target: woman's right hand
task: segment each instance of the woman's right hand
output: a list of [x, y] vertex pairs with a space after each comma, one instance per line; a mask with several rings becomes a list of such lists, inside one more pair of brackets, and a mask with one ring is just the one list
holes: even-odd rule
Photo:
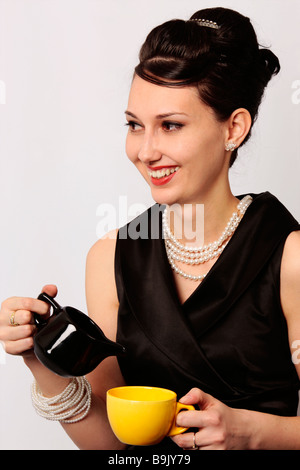
[[[27, 356], [33, 356], [33, 338], [36, 328], [32, 312], [35, 312], [41, 315], [49, 315], [49, 306], [44, 302], [37, 299], [26, 297], [11, 297], [2, 302], [0, 313], [0, 340], [7, 354]], [[54, 298], [57, 294], [57, 287], [54, 285], [47, 285], [41, 290]]]

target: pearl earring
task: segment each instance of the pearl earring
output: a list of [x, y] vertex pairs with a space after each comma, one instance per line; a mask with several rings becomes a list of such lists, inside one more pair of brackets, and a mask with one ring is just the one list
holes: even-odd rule
[[231, 142], [229, 142], [225, 144], [225, 150], [228, 151], [234, 151], [236, 147], [236, 144]]

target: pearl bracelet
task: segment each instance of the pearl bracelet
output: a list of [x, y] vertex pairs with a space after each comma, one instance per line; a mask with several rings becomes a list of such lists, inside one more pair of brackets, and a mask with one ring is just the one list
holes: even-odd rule
[[67, 387], [60, 394], [50, 398], [43, 396], [35, 380], [33, 383], [31, 391], [33, 405], [37, 413], [41, 416], [49, 420], [55, 421], [59, 421], [63, 423], [74, 423], [83, 419], [89, 412], [91, 405], [91, 386], [85, 377], [74, 377]]

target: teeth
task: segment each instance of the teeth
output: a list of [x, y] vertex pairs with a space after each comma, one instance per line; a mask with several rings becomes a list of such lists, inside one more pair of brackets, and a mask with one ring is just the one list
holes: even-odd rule
[[179, 166], [178, 166], [174, 168], [168, 168], [155, 171], [148, 170], [149, 175], [154, 178], [158, 178], [157, 179], [167, 176], [168, 176], [173, 173], [177, 171], [179, 168]]

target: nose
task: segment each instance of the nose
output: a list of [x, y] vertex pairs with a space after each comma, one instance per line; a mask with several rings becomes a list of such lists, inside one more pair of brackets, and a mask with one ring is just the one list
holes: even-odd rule
[[149, 164], [156, 161], [160, 160], [161, 156], [161, 153], [158, 148], [158, 143], [156, 138], [152, 135], [144, 133], [143, 140], [142, 140], [138, 154], [138, 156], [139, 160], [146, 164]]

